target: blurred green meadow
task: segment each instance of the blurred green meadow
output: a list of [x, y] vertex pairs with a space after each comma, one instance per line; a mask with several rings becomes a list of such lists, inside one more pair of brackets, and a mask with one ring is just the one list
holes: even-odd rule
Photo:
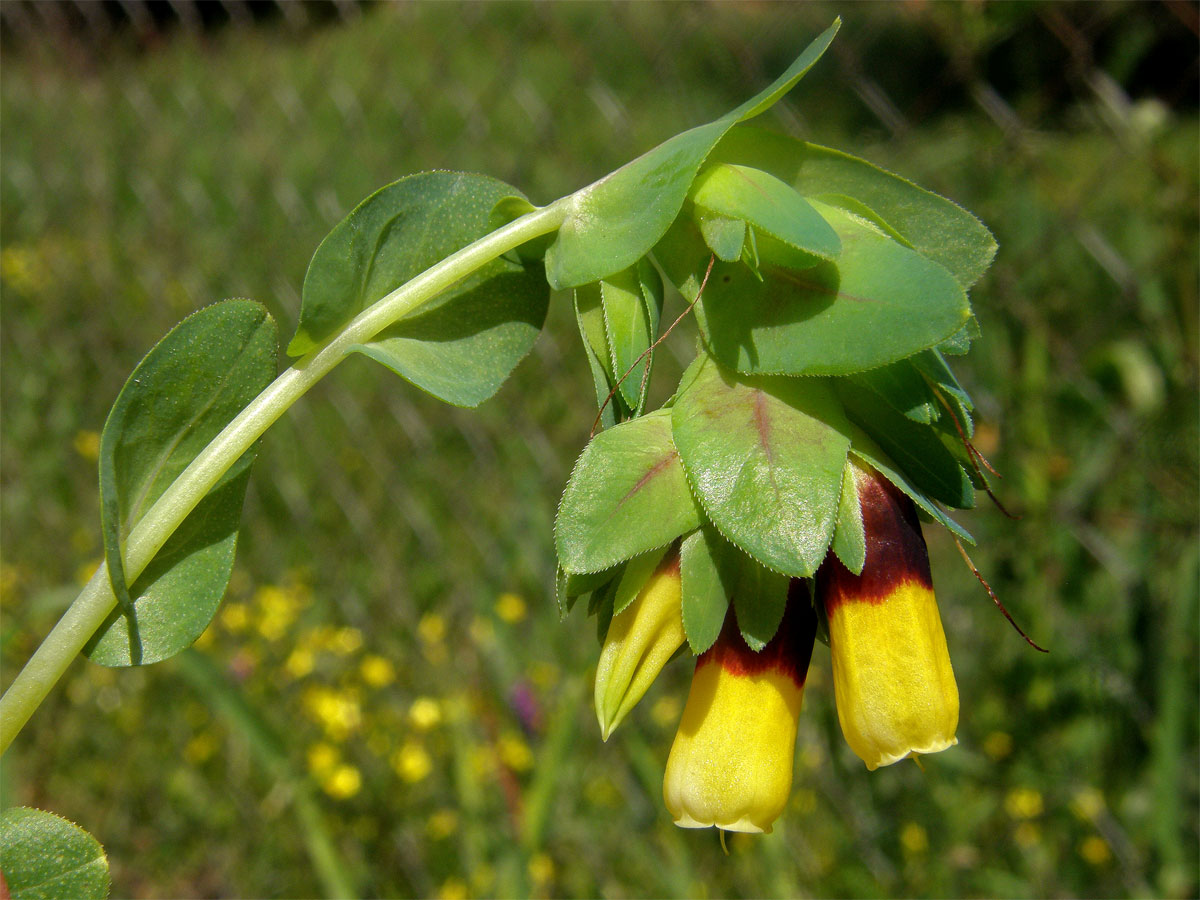
[[[677, 830], [661, 805], [661, 775], [691, 672], [677, 659], [607, 745], [600, 742], [589, 693], [598, 644], [581, 610], [561, 624], [554, 607], [552, 529], [558, 495], [595, 416], [593, 393], [566, 296], [556, 296], [539, 344], [496, 398], [474, 412], [443, 406], [362, 357], [348, 360], [265, 436], [247, 498], [235, 576], [217, 619], [192, 650], [154, 667], [112, 671], [78, 660], [3, 759], [3, 804], [45, 807], [87, 827], [108, 850], [116, 897], [330, 896], [544, 897], [901, 896], [1196, 896], [1198, 829], [1198, 263], [1197, 11], [1193, 4], [622, 4], [178, 5], [107, 6], [7, 4], [0, 9], [0, 662], [6, 686], [101, 559], [95, 454], [106, 412], [136, 361], [178, 320], [208, 302], [237, 295], [263, 300], [290, 336], [306, 264], [323, 235], [365, 195], [408, 172], [439, 168], [480, 171], [511, 182], [541, 204], [589, 182], [676, 132], [719, 115], [768, 82], [837, 13], [845, 24], [831, 51], [770, 117], [772, 127], [857, 153], [963, 204], [993, 228], [1001, 251], [971, 297], [984, 334], [957, 369], [979, 404], [978, 446], [1005, 476], [1000, 496], [1016, 520], [987, 505], [958, 517], [980, 540], [972, 558], [1014, 617], [1050, 654], [1036, 653], [1004, 622], [944, 531], [928, 529], [937, 592], [963, 701], [958, 748], [869, 774], [844, 744], [835, 717], [827, 649], [813, 654], [789, 810], [770, 836], [731, 835], [725, 857], [713, 832]], [[656, 371], [655, 391], [664, 400], [695, 343], [685, 323]]]

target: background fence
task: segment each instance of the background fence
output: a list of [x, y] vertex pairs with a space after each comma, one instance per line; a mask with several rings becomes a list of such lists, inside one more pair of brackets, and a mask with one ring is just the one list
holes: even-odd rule
[[[566, 297], [556, 297], [539, 345], [498, 397], [475, 412], [444, 407], [363, 359], [349, 360], [267, 434], [247, 499], [236, 577], [217, 621], [194, 650], [158, 667], [112, 672], [79, 661], [3, 762], [4, 804], [40, 805], [79, 821], [107, 845], [118, 896], [301, 896], [348, 887], [368, 895], [951, 895], [1194, 896], [1197, 886], [1197, 45], [1194, 3], [576, 4], [128, 3], [0, 4], [0, 366], [2, 664], [6, 684], [100, 557], [95, 465], [98, 430], [128, 371], [165, 331], [195, 308], [230, 295], [262, 299], [289, 335], [307, 260], [322, 237], [360, 199], [397, 176], [434, 167], [488, 172], [543, 203], [585, 184], [679, 130], [715, 117], [767, 83], [837, 13], [846, 21], [828, 56], [770, 116], [773, 127], [855, 152], [962, 203], [996, 231], [1000, 256], [971, 297], [985, 335], [960, 367], [980, 406], [979, 444], [1007, 476], [1003, 493], [1019, 522], [984, 507], [961, 517], [981, 541], [975, 562], [1050, 656], [1033, 653], [1004, 625], [942, 534], [930, 534], [937, 587], [964, 702], [959, 747], [928, 762], [866, 774], [839, 737], [825, 651], [817, 650], [801, 728], [793, 805], [772, 837], [733, 840], [726, 860], [710, 834], [675, 830], [659, 803], [659, 780], [690, 673], [678, 662], [608, 746], [597, 741], [587, 680], [596, 645], [584, 617], [555, 621], [551, 529], [558, 495], [595, 412]], [[656, 378], [664, 393], [693, 346], [684, 334]]]

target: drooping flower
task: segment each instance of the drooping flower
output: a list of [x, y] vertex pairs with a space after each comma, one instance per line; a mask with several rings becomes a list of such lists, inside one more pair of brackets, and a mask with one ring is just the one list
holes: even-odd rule
[[816, 617], [802, 584], [795, 580], [780, 629], [760, 653], [753, 652], [740, 634], [732, 604], [716, 643], [698, 659], [682, 719], [669, 756], [664, 779], [664, 800], [677, 825], [691, 828], [715, 826], [729, 831], [768, 832], [788, 801], [791, 786], [794, 749], [804, 684], [815, 637]]
[[678, 551], [670, 551], [645, 583], [634, 600], [611, 621], [599, 660], [595, 683], [595, 707], [602, 735], [605, 741], [641, 698], [662, 669], [685, 639], [682, 617], [680, 560]]
[[856, 468], [855, 477], [861, 504], [866, 544], [865, 565], [860, 575], [852, 574], [831, 551], [816, 574], [816, 590], [828, 621], [837, 711], [843, 734], [853, 750], [872, 770], [915, 754], [930, 754], [954, 745], [959, 708], [959, 698], [932, 586], [928, 554], [913, 502], [874, 470]]

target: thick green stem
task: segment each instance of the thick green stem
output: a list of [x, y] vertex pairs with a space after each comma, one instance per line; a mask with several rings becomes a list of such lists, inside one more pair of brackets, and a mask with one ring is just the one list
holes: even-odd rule
[[[135, 581], [175, 530], [228, 469], [293, 403], [345, 358], [351, 347], [366, 341], [490, 261], [532, 239], [556, 230], [565, 216], [566, 203], [562, 200], [527, 214], [449, 256], [364, 310], [326, 343], [296, 362], [250, 403], [213, 440], [158, 499], [130, 533], [123, 553], [127, 582]], [[63, 673], [116, 604], [105, 566], [100, 567], [0, 700], [0, 753], [4, 752]]]

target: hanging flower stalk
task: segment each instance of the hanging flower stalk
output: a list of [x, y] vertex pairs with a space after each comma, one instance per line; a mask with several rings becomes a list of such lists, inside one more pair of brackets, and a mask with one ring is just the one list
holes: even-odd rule
[[[988, 230], [961, 207], [852, 156], [740, 124], [740, 118], [701, 157], [676, 214], [645, 254], [616, 271], [593, 269], [557, 284], [573, 287], [577, 320], [596, 386], [602, 429], [583, 450], [565, 490], [556, 527], [561, 613], [586, 596], [603, 645], [596, 680], [596, 712], [606, 741], [683, 643], [697, 659], [691, 690], [665, 770], [664, 803], [678, 825], [767, 832], [786, 805], [804, 681], [819, 620], [826, 623], [839, 721], [848, 744], [870, 769], [954, 745], [959, 697], [934, 595], [921, 519], [946, 527], [960, 540], [973, 540], [944, 510], [974, 506], [976, 489], [988, 486], [971, 444], [973, 405], [946, 361], [967, 352], [978, 331], [966, 293], [991, 262], [996, 246]], [[663, 276], [681, 293], [700, 328], [701, 349], [666, 406], [648, 412], [646, 398], [663, 307]], [[770, 90], [730, 115], [753, 115], [765, 108]]]

